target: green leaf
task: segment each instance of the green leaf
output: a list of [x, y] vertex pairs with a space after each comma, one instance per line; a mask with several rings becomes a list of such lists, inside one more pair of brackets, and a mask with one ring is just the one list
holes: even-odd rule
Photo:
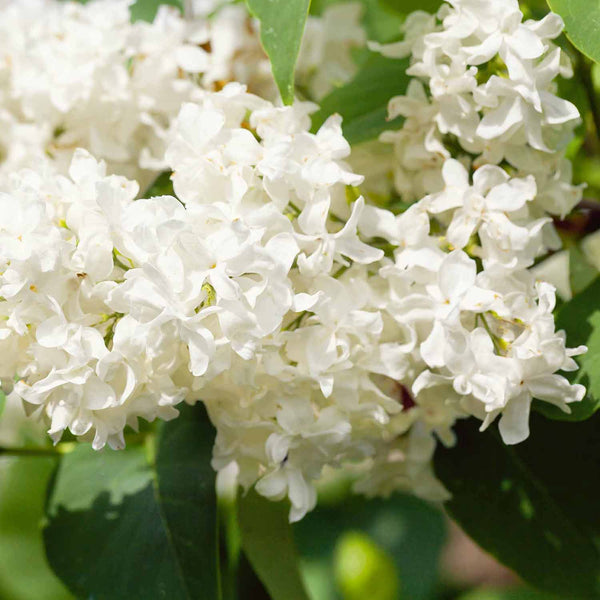
[[99, 600], [129, 600], [133, 598], [166, 598], [170, 600], [211, 599], [218, 596], [215, 474], [209, 463], [215, 434], [202, 404], [182, 409], [180, 417], [162, 426], [158, 437], [155, 461], [149, 465], [146, 447], [135, 446], [121, 452], [106, 450], [97, 453], [83, 445], [63, 458], [51, 489], [47, 508], [48, 522], [44, 532], [47, 556], [53, 569], [77, 596]]
[[363, 7], [363, 14], [362, 21], [368, 40], [372, 40], [383, 43], [397, 41], [401, 35], [401, 26], [404, 19], [404, 15], [390, 8], [379, 0], [362, 0]]
[[304, 564], [311, 568], [318, 561], [326, 562], [325, 571], [333, 581], [335, 566], [333, 559], [335, 547], [347, 532], [360, 531], [367, 535], [393, 559], [397, 571], [403, 598], [414, 600], [426, 600], [432, 597], [437, 580], [439, 559], [446, 536], [446, 528], [444, 518], [440, 510], [429, 504], [412, 496], [395, 494], [388, 499], [368, 499], [361, 496], [346, 497], [331, 506], [321, 504], [294, 526], [295, 537]]
[[586, 344], [590, 335], [590, 328], [588, 321], [593, 314], [600, 312], [600, 307], [598, 304], [598, 298], [600, 298], [600, 276], [581, 293], [577, 295], [570, 301], [562, 305], [558, 312], [556, 320], [556, 328], [565, 330], [567, 334], [567, 339], [569, 346], [577, 346], [582, 344]]
[[311, 0], [245, 0], [251, 12], [261, 22], [261, 41], [264, 49], [270, 60], [274, 78], [280, 92], [284, 104], [292, 104], [294, 97], [294, 71], [300, 48], [305, 25], [308, 15]]
[[475, 541], [535, 587], [556, 594], [564, 594], [571, 600], [600, 598], [600, 514], [597, 509], [597, 499], [600, 492], [600, 455], [599, 416], [580, 423], [565, 423], [547, 420], [538, 415], [532, 415], [530, 438], [517, 446], [505, 446], [495, 428], [483, 433], [478, 432], [479, 423], [473, 419], [459, 422], [456, 427], [458, 443], [454, 449], [439, 447], [435, 456], [436, 473], [453, 495], [445, 507]]
[[67, 600], [73, 598], [53, 573], [47, 563], [43, 547], [41, 526], [44, 513], [45, 492], [47, 483], [56, 466], [56, 459], [51, 457], [1, 456], [0, 464], [0, 598], [15, 600]]
[[233, 595], [223, 596], [226, 598], [238, 600], [272, 600], [268, 592], [250, 564], [244, 552], [240, 552], [238, 561], [235, 569], [236, 585], [236, 589]]
[[288, 519], [289, 504], [282, 502], [272, 502], [257, 494], [253, 489], [238, 499], [238, 519], [242, 540], [243, 550], [254, 570], [274, 600], [308, 600], [298, 567], [298, 559], [292, 533], [292, 529]]
[[565, 23], [565, 32], [573, 44], [584, 54], [595, 61], [600, 61], [600, 39], [598, 35], [600, 28], [600, 2], [587, 0], [548, 0], [548, 6], [562, 17]]
[[404, 119], [399, 118], [387, 122], [387, 105], [391, 98], [405, 93], [409, 79], [406, 73], [408, 60], [397, 60], [384, 57], [376, 53], [370, 53], [370, 56], [353, 79], [345, 85], [331, 92], [321, 102], [321, 108], [313, 117], [313, 130], [317, 130], [331, 114], [338, 113], [343, 117], [343, 127], [344, 135], [351, 144], [355, 144], [373, 139], [386, 129], [399, 129]]
[[146, 190], [143, 196], [145, 198], [149, 198], [166, 195], [171, 196], [175, 196], [172, 178], [171, 180], [172, 171], [166, 171], [159, 174]]
[[565, 330], [567, 334], [567, 344], [573, 347], [581, 345], [585, 345], [589, 348], [587, 353], [577, 358], [580, 367], [579, 371], [569, 374], [572, 380], [582, 384], [587, 388], [587, 396], [580, 402], [570, 404], [571, 413], [567, 414], [558, 408], [545, 402], [534, 401], [534, 409], [551, 419], [567, 421], [579, 421], [587, 419], [600, 409], [600, 306], [597, 301], [600, 296], [600, 276], [582, 292], [566, 303], [559, 309], [556, 320], [556, 330]]
[[569, 250], [569, 274], [571, 290], [574, 295], [577, 295], [590, 285], [598, 276], [598, 270], [588, 260], [578, 246], [574, 245]]

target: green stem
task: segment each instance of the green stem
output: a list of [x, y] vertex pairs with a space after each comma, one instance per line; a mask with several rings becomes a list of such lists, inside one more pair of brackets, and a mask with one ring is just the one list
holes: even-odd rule
[[217, 578], [217, 600], [224, 600], [224, 584], [223, 579], [224, 575], [223, 570], [224, 565], [222, 564], [221, 555], [221, 549], [223, 542], [223, 537], [221, 529], [222, 521], [222, 505], [217, 501], [217, 512], [215, 521], [216, 533], [216, 546], [215, 553], [216, 551]]
[[61, 456], [70, 452], [75, 448], [75, 443], [68, 442], [52, 447], [17, 447], [13, 448], [9, 447], [0, 447], [0, 455], [17, 456], [28, 456], [32, 457], [37, 456]]
[[483, 314], [479, 314], [478, 317], [480, 317], [484, 327], [491, 339], [493, 343], [495, 349], [498, 355], [502, 355], [502, 348], [498, 341], [498, 337], [493, 333]]
[[294, 202], [290, 200], [288, 203], [288, 206], [294, 211], [296, 216], [300, 215], [302, 211], [300, 209]]
[[237, 519], [236, 499], [228, 497], [218, 497], [218, 503], [219, 543], [221, 550], [219, 553], [220, 567], [220, 578], [222, 593], [222, 600], [236, 600], [238, 597], [237, 582], [237, 576], [241, 545], [240, 534]]
[[[62, 456], [71, 452], [81, 443], [77, 441], [64, 441], [52, 446], [43, 446], [37, 447], [33, 446], [13, 447], [0, 446], [0, 456], [29, 456], [33, 457], [38, 456]], [[128, 446], [141, 444], [152, 438], [152, 434], [144, 432], [133, 432], [135, 433], [126, 434], [125, 439]]]
[[591, 62], [582, 54], [578, 51], [577, 69], [588, 99], [596, 133], [596, 139], [600, 144], [600, 107], [593, 83], [591, 72]]
[[301, 324], [305, 317], [310, 314], [314, 314], [306, 310], [301, 312], [298, 316], [285, 327], [282, 329], [285, 331], [292, 331], [298, 328]]
[[108, 327], [104, 336], [104, 339], [106, 347], [109, 348], [112, 343], [114, 337], [115, 329], [116, 325], [120, 319], [125, 315], [121, 313], [115, 313], [108, 318], [111, 322]]
[[333, 273], [332, 277], [337, 279], [338, 278], [342, 275], [349, 269], [352, 264], [352, 261], [350, 261], [350, 264], [341, 266]]

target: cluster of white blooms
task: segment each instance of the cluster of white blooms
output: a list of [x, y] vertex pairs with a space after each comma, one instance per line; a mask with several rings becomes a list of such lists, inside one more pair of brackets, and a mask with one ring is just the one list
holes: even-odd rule
[[559, 215], [566, 215], [580, 199], [580, 190], [570, 185], [571, 169], [562, 152], [579, 120], [579, 113], [573, 104], [556, 96], [556, 76], [572, 76], [569, 58], [551, 41], [561, 33], [563, 25], [559, 16], [550, 12], [542, 21], [524, 21], [517, 0], [448, 0], [434, 16], [419, 10], [408, 17], [403, 27], [405, 34], [404, 41], [385, 46], [373, 45], [385, 55], [398, 58], [410, 56], [410, 66], [406, 72], [412, 77], [405, 96], [394, 97], [389, 104], [390, 119], [402, 115], [406, 120], [399, 132], [385, 132], [383, 139], [394, 144], [396, 153], [395, 180], [398, 191], [408, 199], [420, 199], [424, 194], [440, 191], [444, 185], [441, 175], [443, 163], [453, 155], [476, 167], [486, 164], [501, 164], [517, 175], [534, 174], [537, 185], [536, 208]]
[[[270, 477], [262, 476], [261, 490], [271, 497], [288, 488], [298, 517], [312, 505], [314, 492], [304, 480], [345, 454], [362, 455], [359, 431], [382, 427], [388, 413], [400, 407], [377, 389], [359, 363], [373, 360], [367, 349], [377, 345], [382, 329], [381, 317], [355, 289], [367, 275], [366, 266], [382, 258], [383, 251], [360, 242], [356, 228], [365, 201], [347, 202], [345, 189], [362, 181], [339, 161], [350, 153], [336, 116], [327, 121], [317, 134], [309, 134], [311, 103], [281, 108], [248, 93], [238, 84], [227, 85], [222, 92], [205, 94], [199, 104], [183, 104], [166, 157], [174, 171], [173, 180], [177, 196], [136, 200], [138, 185], [118, 176], [106, 176], [105, 166], [83, 150], [76, 151], [67, 177], [42, 168], [14, 173], [0, 202], [14, 216], [0, 227], [0, 312], [2, 316], [0, 377], [6, 382], [19, 375], [12, 393], [49, 418], [51, 436], [57, 441], [64, 430], [93, 439], [93, 447], [122, 447], [124, 425], [136, 426], [137, 418], [175, 417], [175, 403], [204, 399], [219, 430], [215, 461], [248, 463], [244, 481], [268, 467]], [[358, 269], [342, 281], [343, 271], [352, 264]], [[344, 370], [347, 375], [336, 384], [336, 372]]]
[[[177, 195], [136, 200], [137, 185], [117, 176], [106, 176], [105, 167], [84, 151], [76, 151], [68, 176], [25, 170], [11, 178], [11, 189], [0, 198], [16, 216], [0, 228], [0, 311], [5, 323], [0, 331], [1, 378], [20, 377], [12, 392], [50, 419], [50, 433], [57, 441], [64, 430], [93, 439], [94, 447], [122, 447], [124, 425], [136, 426], [138, 418], [174, 418], [177, 402], [203, 400], [217, 429], [214, 463], [218, 470], [235, 461], [242, 485], [257, 484], [258, 491], [271, 499], [289, 495], [294, 520], [316, 504], [313, 482], [325, 467], [363, 460], [375, 461], [361, 485], [376, 492], [403, 485], [426, 497], [444, 497], [430, 467], [435, 435], [450, 445], [454, 420], [473, 414], [488, 423], [501, 413], [500, 430], [509, 444], [526, 438], [529, 406], [533, 396], [563, 406], [582, 397], [582, 386], [571, 386], [554, 371], [576, 367], [561, 335], [554, 332], [552, 291], [547, 284], [534, 284], [519, 272], [478, 270], [476, 261], [461, 249], [450, 250], [447, 241], [431, 229], [428, 208], [448, 201], [442, 196], [426, 199], [400, 215], [366, 205], [353, 191], [362, 180], [342, 162], [351, 150], [342, 136], [339, 117], [333, 116], [314, 134], [309, 132], [312, 103], [280, 108], [248, 92], [240, 84], [229, 84], [219, 93], [204, 93], [198, 103], [183, 104], [166, 153]], [[524, 204], [536, 193], [532, 181], [505, 179], [493, 169], [470, 189], [459, 162], [452, 162], [458, 194], [476, 196], [493, 212], [500, 201]], [[463, 239], [489, 223], [465, 219]], [[378, 477], [382, 465], [391, 465], [400, 472]]]
[[3, 0], [0, 4], [2, 15], [0, 23], [0, 107], [2, 158], [2, 174], [46, 160], [65, 174], [75, 148], [85, 148], [109, 163], [111, 170], [148, 181], [147, 169], [154, 170], [156, 158], [163, 159], [164, 139], [170, 121], [177, 113], [182, 101], [192, 99], [197, 86], [193, 79], [208, 68], [210, 55], [200, 46], [207, 41], [206, 27], [202, 22], [186, 23], [172, 7], [161, 7], [153, 24], [141, 21], [131, 24], [129, 0], [95, 0], [86, 4], [53, 0]]
[[[394, 143], [394, 171], [396, 191], [406, 200], [418, 200], [398, 217], [371, 207], [365, 217], [374, 217], [361, 231], [387, 240], [394, 246], [394, 265], [383, 266], [379, 273], [397, 289], [394, 298], [411, 317], [391, 312], [398, 321], [421, 323], [415, 332], [422, 366], [409, 387], [415, 407], [410, 412], [424, 411], [407, 435], [383, 445], [369, 467], [368, 491], [389, 491], [391, 481], [403, 481], [407, 472], [422, 469], [421, 481], [436, 494], [435, 479], [427, 465], [436, 443], [426, 437], [428, 431], [447, 444], [453, 443], [450, 427], [462, 412], [480, 417], [484, 428], [501, 413], [499, 428], [505, 443], [517, 443], [529, 436], [528, 421], [532, 398], [542, 399], [569, 411], [567, 404], [582, 399], [585, 390], [555, 373], [578, 368], [572, 357], [586, 348], [566, 349], [563, 331], [556, 333], [552, 313], [556, 301], [553, 287], [537, 281], [529, 269], [537, 257], [561, 245], [550, 217], [567, 215], [581, 198], [581, 189], [571, 184], [571, 167], [563, 152], [580, 117], [575, 106], [556, 96], [555, 77], [571, 75], [569, 60], [551, 41], [562, 32], [562, 20], [552, 12], [540, 21], [524, 21], [517, 0], [448, 0], [434, 16], [418, 11], [406, 18], [403, 41], [386, 46], [372, 45], [388, 57], [411, 58], [407, 73], [412, 76], [405, 96], [394, 97], [389, 104], [389, 119], [401, 116], [405, 119], [400, 130], [384, 132], [381, 141]], [[413, 448], [417, 428], [418, 449]], [[403, 458], [398, 461], [399, 445]]]
[[[234, 464], [241, 484], [273, 499], [289, 497], [294, 521], [316, 505], [315, 482], [326, 467], [358, 466], [357, 490], [372, 494], [404, 488], [431, 500], [447, 497], [431, 466], [437, 440], [452, 446], [456, 419], [476, 416], [485, 428], [498, 417], [501, 436], [509, 445], [526, 439], [533, 397], [568, 410], [586, 391], [557, 373], [578, 367], [572, 357], [585, 348], [567, 349], [564, 332], [555, 332], [553, 287], [535, 280], [529, 269], [538, 255], [556, 244], [549, 215], [568, 213], [579, 193], [569, 182], [569, 166], [556, 147], [570, 135], [578, 111], [552, 94], [552, 78], [568, 68], [550, 41], [561, 29], [556, 16], [523, 24], [514, 0], [454, 0], [434, 17], [418, 12], [407, 20], [405, 41], [383, 50], [392, 55], [412, 54], [408, 96], [391, 100], [389, 113], [407, 117], [402, 130], [385, 134], [397, 144], [397, 187], [421, 198], [401, 214], [367, 204], [356, 188], [364, 181], [345, 162], [351, 152], [336, 114], [312, 134], [311, 115], [319, 107], [307, 101], [280, 108], [268, 99], [272, 85], [252, 20], [240, 6], [225, 6], [212, 18], [186, 21], [169, 9], [160, 10], [154, 23], [130, 24], [127, 0], [94, 0], [84, 7], [52, 0], [27, 0], [43, 17], [5, 0], [7, 21], [1, 23], [0, 114], [23, 134], [6, 129], [10, 153], [0, 187], [0, 212], [12, 215], [0, 224], [0, 378], [5, 390], [46, 421], [55, 442], [68, 430], [99, 447], [123, 448], [125, 426], [137, 427], [138, 419], [175, 418], [178, 403], [203, 401], [217, 430], [213, 464], [219, 471]], [[349, 49], [362, 41], [357, 6], [345, 6], [313, 22], [300, 62], [300, 82], [316, 97], [350, 76]], [[140, 185], [122, 176], [133, 172], [143, 182], [142, 168], [159, 169], [169, 167], [175, 195], [138, 199]], [[196, 2], [199, 11], [213, 11], [220, 2]], [[328, 71], [315, 68], [327, 55], [333, 58]], [[343, 33], [331, 33], [345, 18], [350, 25]]]
[[[168, 129], [183, 102], [197, 100], [199, 89], [219, 89], [228, 81], [246, 82], [251, 90], [266, 98], [275, 98], [276, 92], [268, 61], [260, 45], [258, 27], [242, 5], [221, 6], [222, 2], [198, 3], [198, 18], [186, 20], [174, 7], [162, 5], [153, 22], [131, 21], [131, 0], [93, 0], [85, 4], [55, 0], [0, 0], [0, 177], [16, 169], [38, 164], [42, 161], [55, 162], [54, 168], [66, 173], [75, 148], [84, 148], [108, 164], [109, 171], [134, 178], [145, 188], [165, 166], [163, 161]], [[364, 34], [359, 24], [360, 11], [352, 3], [327, 9], [323, 17], [311, 17], [299, 67], [301, 81], [314, 98], [353, 74], [350, 52], [353, 45], [364, 43]], [[331, 34], [341, 17], [351, 26], [333, 40]], [[212, 11], [217, 13], [208, 20], [206, 13]]]

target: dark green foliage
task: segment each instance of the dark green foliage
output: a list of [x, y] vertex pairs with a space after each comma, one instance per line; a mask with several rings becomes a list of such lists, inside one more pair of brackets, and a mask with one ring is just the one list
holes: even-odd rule
[[345, 137], [352, 144], [375, 139], [385, 129], [399, 129], [403, 121], [400, 117], [390, 122], [387, 118], [387, 106], [390, 99], [397, 95], [404, 94], [409, 80], [405, 72], [408, 65], [408, 60], [398, 60], [386, 58], [376, 53], [371, 54], [354, 78], [345, 85], [333, 91], [321, 101], [321, 108], [313, 117], [313, 129], [317, 129], [331, 114], [338, 113], [343, 117], [343, 129]]
[[478, 432], [479, 422], [472, 420], [458, 422], [456, 429], [458, 444], [452, 449], [438, 448], [435, 458], [436, 472], [454, 497], [445, 505], [450, 513], [476, 542], [535, 587], [554, 593], [561, 593], [572, 600], [600, 598], [600, 516], [596, 507], [600, 489], [600, 416], [578, 423], [554, 422], [535, 414], [532, 419], [530, 439], [516, 446], [505, 446], [495, 428], [483, 433]]
[[194, 599], [202, 600], [216, 598], [218, 586], [215, 475], [210, 465], [214, 433], [203, 406], [199, 404], [194, 407], [184, 407], [179, 418], [164, 425], [159, 432], [154, 464], [148, 464], [145, 446], [137, 446], [118, 453], [108, 450], [98, 453], [82, 445], [63, 459], [50, 492], [47, 510], [49, 520], [44, 532], [47, 555], [54, 570], [78, 597], [112, 600], [137, 598]]
[[244, 552], [249, 562], [273, 600], [308, 600], [300, 575], [296, 550], [293, 539], [291, 526], [288, 519], [289, 503], [268, 501], [252, 490], [238, 499], [238, 518]]
[[294, 70], [300, 49], [302, 38], [311, 0], [246, 0], [248, 7], [261, 23], [261, 41], [266, 53], [269, 57], [274, 78], [280, 92], [284, 104], [291, 104], [294, 99]]
[[590, 0], [548, 0], [548, 4], [551, 10], [559, 14], [563, 19], [565, 23], [565, 32], [573, 44], [588, 57], [596, 61], [600, 61], [600, 39], [598, 35], [600, 28], [600, 5], [596, 2], [590, 2]]

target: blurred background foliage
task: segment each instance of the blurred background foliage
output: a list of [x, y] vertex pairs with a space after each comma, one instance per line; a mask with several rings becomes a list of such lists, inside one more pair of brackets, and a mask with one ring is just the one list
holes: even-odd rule
[[[351, 480], [332, 471], [327, 474], [320, 486], [318, 507], [292, 528], [300, 560], [300, 570], [310, 600], [559, 600], [558, 596], [528, 589], [515, 575], [477, 547], [444, 513], [442, 509], [410, 496], [396, 494], [387, 499], [370, 499], [351, 495]], [[0, 446], [21, 447], [21, 455], [0, 454], [0, 600], [68, 600], [74, 598], [48, 566], [42, 537], [48, 483], [55, 476], [59, 460], [47, 443], [43, 432], [34, 422], [25, 421], [15, 405], [9, 404], [0, 423]], [[144, 446], [134, 441], [122, 454], [107, 450], [95, 453], [81, 444], [67, 456], [79, 469], [68, 471], [69, 477], [77, 476], [77, 481], [63, 480], [57, 491], [79, 510], [95, 503], [99, 494], [109, 493], [113, 501], [136, 495], [146, 479], [142, 472], [128, 467], [126, 461], [138, 462], [138, 455], [146, 453]], [[238, 553], [236, 568], [228, 575], [236, 580], [224, 586], [226, 600], [269, 600], [269, 596], [243, 555], [239, 555], [239, 530], [235, 517], [235, 502], [226, 486], [221, 492], [221, 519], [225, 544]], [[113, 553], [129, 552], [129, 548], [104, 548], [102, 538], [87, 541], [93, 551]], [[73, 520], [73, 528], [65, 533], [73, 540], [85, 534]], [[79, 567], [75, 562], [71, 567], [76, 575]], [[131, 544], [143, 542], [132, 538]]]
[[[319, 507], [294, 526], [293, 530], [300, 559], [300, 569], [310, 600], [555, 600], [559, 598], [526, 588], [514, 575], [481, 550], [437, 507], [410, 496], [397, 494], [387, 499], [368, 499], [350, 495], [349, 480], [330, 474], [320, 488]], [[68, 600], [74, 598], [53, 573], [47, 563], [42, 538], [47, 485], [57, 466], [57, 457], [43, 455], [45, 446], [37, 446], [38, 456], [29, 444], [30, 455], [0, 457], [0, 600]], [[226, 595], [231, 600], [270, 600], [268, 595], [243, 557], [238, 560], [235, 582]], [[134, 493], [117, 470], [111, 481], [92, 481], [96, 474], [90, 473], [85, 489], [100, 488]], [[237, 536], [233, 503], [225, 503], [222, 516], [229, 541]], [[89, 545], [103, 551], [101, 539], [90, 539]], [[125, 453], [137, 454], [139, 446], [133, 446]], [[73, 496], [73, 501], [85, 504], [86, 498]], [[74, 528], [71, 533], [75, 539], [82, 533]], [[124, 551], [114, 548], [116, 554]]]
[[[300, 558], [300, 571], [311, 600], [558, 600], [558, 597], [527, 588], [515, 575], [481, 550], [439, 508], [412, 497], [397, 494], [388, 499], [368, 499], [350, 495], [350, 480], [331, 474], [321, 485], [318, 508], [294, 526], [293, 531]], [[27, 421], [16, 406], [5, 406], [3, 396], [0, 400], [0, 446], [21, 449], [9, 454], [0, 450], [0, 600], [67, 600], [73, 597], [48, 566], [41, 532], [45, 522], [48, 483], [55, 475], [59, 457], [55, 456], [42, 430], [34, 423]], [[588, 184], [585, 194], [587, 204], [580, 212], [579, 219], [566, 224], [560, 231], [571, 254], [571, 285], [578, 290], [585, 288], [596, 278], [598, 266], [584, 256], [580, 247], [588, 232], [595, 230], [600, 199], [600, 135], [596, 104], [600, 88], [600, 65], [587, 61], [563, 35], [558, 42], [573, 59], [576, 77], [560, 82], [560, 94], [578, 106], [583, 118], [569, 149], [569, 157], [573, 161], [575, 182]], [[223, 588], [228, 600], [268, 600], [269, 596], [239, 549], [239, 532], [235, 519], [234, 500], [221, 502], [222, 533], [234, 552], [236, 568]], [[360, 0], [364, 5], [364, 23], [369, 39], [384, 41], [394, 40], [405, 15], [415, 9], [436, 10], [439, 0]], [[136, 0], [132, 13], [136, 19], [152, 19], [161, 0]], [[520, 0], [525, 17], [539, 18], [549, 11], [544, 0]], [[320, 14], [326, 6], [340, 0], [312, 0], [311, 13]], [[366, 50], [357, 52], [356, 61], [361, 64], [370, 59]], [[168, 4], [180, 5], [179, 0], [168, 0]]]

